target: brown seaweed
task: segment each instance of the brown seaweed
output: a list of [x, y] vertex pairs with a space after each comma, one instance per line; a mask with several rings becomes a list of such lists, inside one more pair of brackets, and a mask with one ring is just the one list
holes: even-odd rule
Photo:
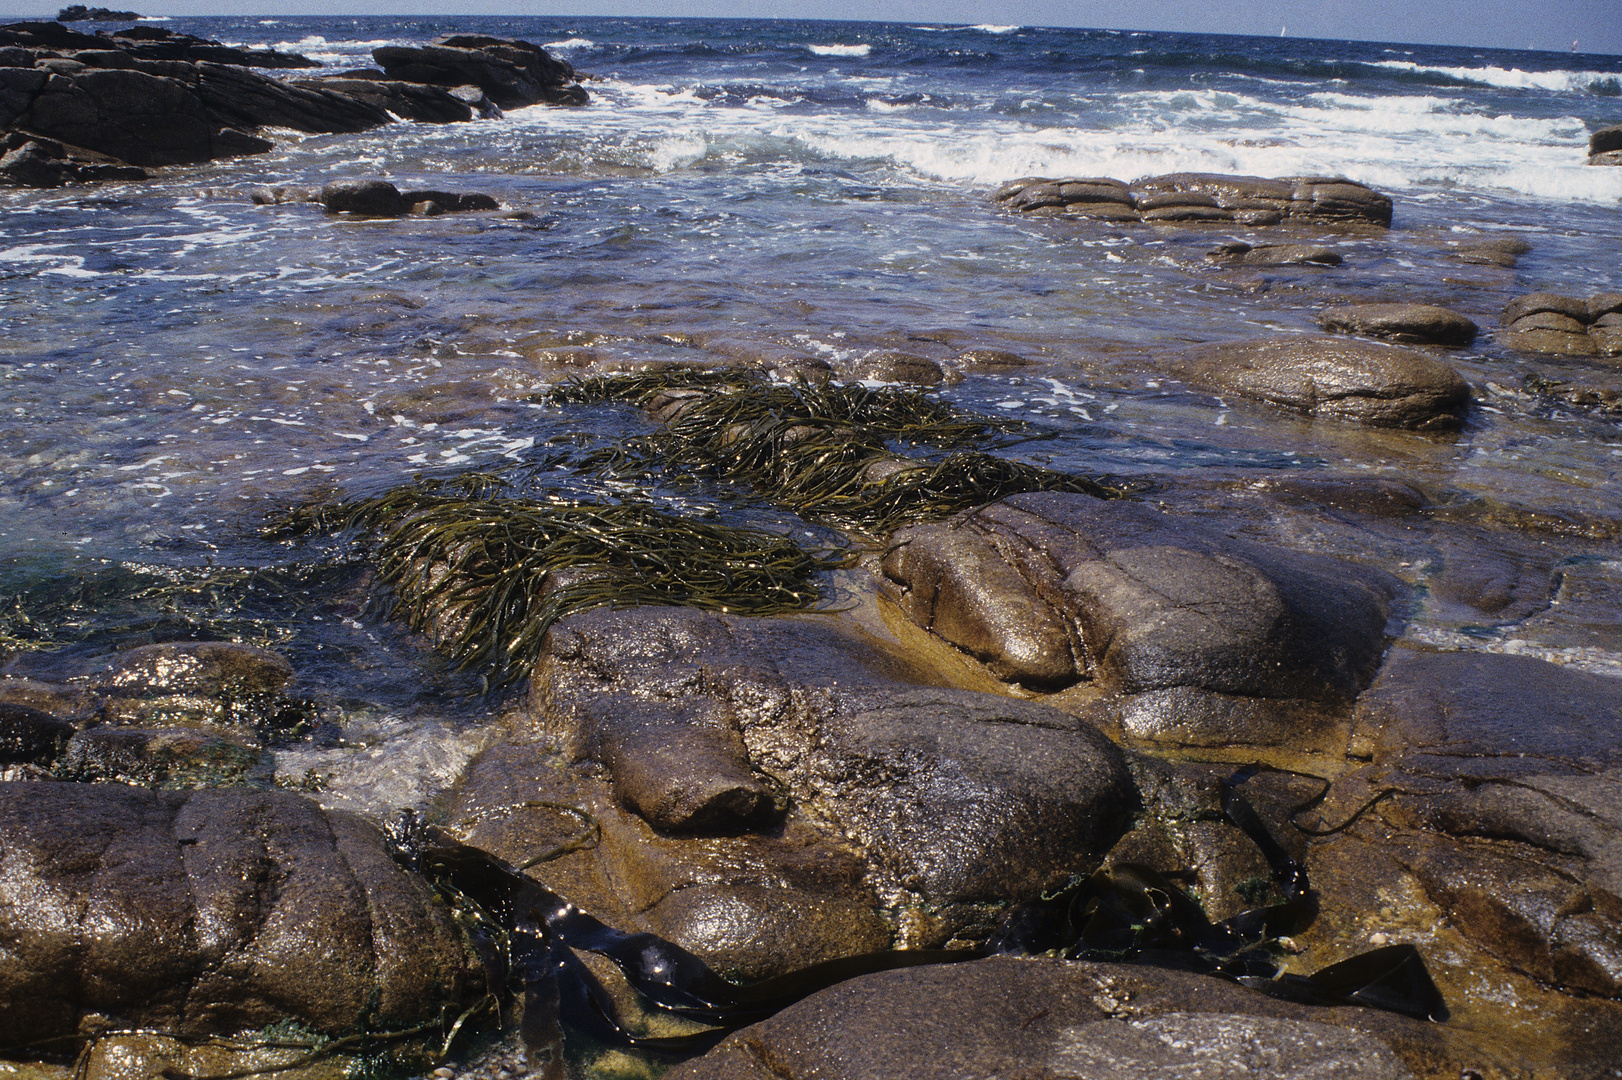
[[769, 532], [669, 514], [644, 503], [607, 504], [490, 496], [493, 478], [480, 473], [454, 482], [408, 485], [367, 500], [304, 507], [274, 519], [265, 530], [270, 537], [289, 538], [313, 532], [356, 530], [366, 535], [381, 580], [397, 598], [393, 614], [403, 614], [413, 630], [427, 634], [458, 665], [484, 673], [488, 686], [500, 687], [526, 676], [538, 657], [548, 629], [562, 616], [608, 605], [679, 605], [749, 615], [778, 614], [810, 607], [822, 599], [816, 576], [842, 563], [842, 559], [807, 552], [787, 538]]

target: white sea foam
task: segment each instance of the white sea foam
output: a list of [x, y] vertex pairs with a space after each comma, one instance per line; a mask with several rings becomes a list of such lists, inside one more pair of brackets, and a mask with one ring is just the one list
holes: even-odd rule
[[548, 49], [587, 49], [595, 47], [596, 43], [588, 39], [577, 37], [572, 37], [563, 40], [546, 43], [544, 47]]
[[996, 35], [1002, 35], [1014, 32], [1022, 28], [1019, 24], [1006, 25], [992, 24], [980, 24], [966, 28]]
[[1097, 118], [1090, 124], [1052, 125], [1056, 111], [1045, 91], [1030, 91], [1031, 108], [1019, 117], [997, 109], [921, 109], [870, 98], [863, 110], [803, 112], [788, 108], [799, 96], [757, 96], [742, 104], [701, 99], [688, 87], [639, 84], [610, 79], [593, 85], [598, 110], [514, 110], [509, 117], [537, 133], [589, 140], [591, 162], [671, 171], [723, 156], [733, 160], [889, 162], [898, 178], [928, 184], [992, 186], [1014, 175], [1110, 175], [1127, 179], [1181, 170], [1273, 175], [1345, 175], [1379, 187], [1421, 193], [1432, 188], [1460, 188], [1611, 205], [1622, 202], [1622, 171], [1586, 167], [1586, 127], [1579, 117], [1537, 118], [1485, 110], [1466, 94], [1361, 95], [1329, 90], [1291, 102], [1211, 89], [1119, 93], [1074, 110]]
[[805, 47], [815, 55], [824, 56], [849, 57], [865, 57], [870, 55], [872, 48], [871, 44], [858, 44], [852, 45], [844, 44], [822, 45], [809, 44]]
[[1510, 89], [1531, 89], [1559, 92], [1582, 91], [1597, 83], [1616, 81], [1618, 77], [1615, 73], [1563, 70], [1533, 72], [1492, 66], [1478, 67], [1455, 67], [1423, 65], [1408, 61], [1387, 60], [1366, 62], [1369, 66], [1420, 73], [1440, 74], [1471, 83]]

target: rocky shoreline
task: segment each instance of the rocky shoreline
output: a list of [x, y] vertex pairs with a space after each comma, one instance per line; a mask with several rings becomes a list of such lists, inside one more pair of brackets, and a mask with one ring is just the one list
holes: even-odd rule
[[[1413, 631], [1421, 603], [1450, 604], [1466, 627], [1545, 613], [1614, 618], [1616, 599], [1576, 565], [1611, 565], [1622, 529], [1603, 515], [1582, 519], [1344, 467], [1203, 481], [1194, 469], [1131, 478], [1067, 473], [1002, 452], [1036, 427], [947, 405], [922, 387], [1036, 366], [1013, 350], [877, 351], [844, 365], [714, 340], [695, 362], [624, 367], [571, 343], [531, 357], [553, 380], [520, 393], [527, 406], [613, 410], [635, 434], [612, 454], [550, 453], [545, 468], [632, 489], [656, 476], [741, 492], [808, 528], [790, 537], [705, 515], [531, 497], [513, 478], [480, 472], [284, 510], [264, 537], [319, 570], [322, 619], [407, 625], [420, 644], [470, 668], [501, 705], [419, 812], [341, 808], [341, 776], [278, 772], [276, 751], [341, 742], [286, 655], [200, 627], [72, 640], [7, 638], [0, 671], [0, 1069], [34, 1080], [216, 1080], [252, 1076], [663, 1076], [739, 1080], [963, 1075], [1446, 1078], [1612, 1078], [1622, 1053], [1622, 706], [1616, 678], [1530, 656], [1458, 649]], [[285, 81], [254, 69], [298, 64], [161, 31], [64, 37], [45, 23], [0, 27], [0, 105], [12, 116], [1, 172], [30, 186], [113, 178], [265, 148], [262, 128], [354, 132], [401, 118], [432, 124], [586, 99], [573, 70], [526, 43], [461, 35], [421, 49], [377, 48], [377, 69]], [[1499, 332], [1434, 303], [1331, 303], [1316, 314], [1321, 333], [1279, 333], [1163, 349], [1153, 374], [1186, 393], [1345, 433], [1345, 446], [1439, 447], [1489, 404], [1459, 353], [1482, 333], [1525, 355], [1614, 357], [1622, 296], [1536, 292], [1510, 302]], [[1277, 229], [1281, 243], [1223, 241], [1199, 274], [1346, 273], [1334, 236], [1385, 235], [1393, 199], [1347, 178], [1173, 174], [1138, 180], [1021, 178], [975, 204], [1053, 230]], [[363, 179], [253, 191], [256, 204], [381, 219], [499, 210], [491, 196]], [[1456, 262], [1507, 270], [1529, 248], [1504, 240], [1449, 247]], [[132, 128], [109, 103], [164, 99], [176, 111]]]
[[452, 36], [423, 48], [379, 47], [373, 55], [379, 66], [312, 78], [278, 79], [263, 69], [309, 69], [321, 65], [297, 54], [236, 49], [189, 35], [143, 26], [88, 35], [53, 22], [0, 24], [0, 182], [27, 187], [55, 187], [69, 182], [144, 178], [148, 169], [268, 152], [273, 147], [263, 130], [281, 128], [310, 133], [354, 133], [401, 120], [434, 123], [462, 122], [533, 104], [582, 105], [589, 99], [573, 68], [530, 43], [479, 36]]

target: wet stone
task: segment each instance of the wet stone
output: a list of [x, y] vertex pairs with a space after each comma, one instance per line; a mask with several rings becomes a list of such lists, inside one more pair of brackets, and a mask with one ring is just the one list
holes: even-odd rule
[[1323, 418], [1353, 421], [1373, 426], [1428, 431], [1447, 430], [1460, 426], [1470, 398], [1469, 387], [1455, 369], [1422, 352], [1370, 342], [1302, 335], [1199, 347], [1172, 359], [1171, 372], [1192, 386], [1218, 392], [1231, 392]]
[[1234, 1080], [1262, 1075], [1271, 1077], [1406, 1080], [1414, 1075], [1455, 1076], [1471, 1059], [1444, 1028], [1362, 1008], [1317, 1008], [1278, 1001], [1212, 978], [1157, 967], [996, 957], [964, 964], [909, 969], [863, 976], [818, 993], [768, 1019], [731, 1035], [708, 1054], [666, 1073], [673, 1080], [852, 1080], [952, 1076], [1001, 1076], [1122, 1078], [1198, 1076]]
[[[759, 868], [730, 884], [757, 890], [770, 885], [784, 856], [773, 837], [810, 833], [831, 849], [848, 851], [897, 944], [936, 945], [959, 935], [971, 940], [989, 933], [992, 913], [1077, 872], [1089, 871], [1124, 829], [1132, 803], [1132, 785], [1118, 750], [1089, 726], [1049, 706], [993, 695], [921, 685], [913, 671], [863, 635], [824, 619], [795, 617], [747, 619], [680, 608], [576, 614], [556, 625], [531, 685], [535, 735], [556, 745], [569, 767], [602, 771], [615, 800], [700, 867], [724, 836], [749, 837]], [[647, 857], [631, 846], [615, 856], [628, 864], [615, 877], [627, 881]], [[626, 906], [640, 912], [670, 902], [657, 890]], [[683, 941], [703, 956], [714, 943]]]
[[298, 795], [237, 789], [188, 793], [151, 791], [122, 784], [0, 783], [0, 937], [8, 946], [0, 961], [0, 1043], [12, 1047], [79, 1032], [85, 1022], [115, 1028], [157, 1028], [179, 1036], [236, 1033], [292, 1019], [320, 1032], [340, 1034], [363, 1024], [403, 1027], [424, 1022], [459, 1002], [467, 982], [467, 959], [454, 924], [423, 883], [395, 866], [375, 828], [349, 815], [328, 814]]
[[36, 708], [11, 702], [0, 702], [0, 765], [32, 764], [48, 765], [54, 762], [75, 732], [74, 725]]
[[1365, 335], [1410, 344], [1468, 345], [1477, 333], [1476, 324], [1464, 316], [1440, 306], [1421, 304], [1393, 303], [1344, 305], [1329, 308], [1320, 315], [1319, 324], [1325, 331]]
[[1588, 322], [1588, 303], [1584, 299], [1543, 292], [1522, 295], [1509, 302], [1501, 312], [1501, 323], [1509, 327], [1522, 318], [1542, 312], [1552, 312], [1575, 320], [1580, 324]]
[[1052, 493], [1015, 496], [940, 524], [906, 528], [893, 535], [882, 565], [888, 593], [913, 621], [981, 660], [1000, 678], [1052, 690], [1084, 680], [1108, 696], [1097, 716], [1135, 738], [1186, 744], [1308, 745], [1322, 740], [1340, 711], [1370, 680], [1382, 650], [1389, 603], [1402, 587], [1393, 579], [1350, 563], [1237, 541], [1139, 504]]
[[1468, 938], [1515, 969], [1571, 992], [1622, 998], [1622, 696], [1618, 679], [1575, 671], [1527, 657], [1398, 649], [1358, 707], [1352, 750], [1372, 757], [1377, 782], [1399, 789], [1386, 818], [1420, 833], [1403, 857], [1409, 870]]

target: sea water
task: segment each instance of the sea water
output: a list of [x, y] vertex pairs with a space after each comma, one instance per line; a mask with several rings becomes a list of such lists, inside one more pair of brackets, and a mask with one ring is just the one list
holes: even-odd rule
[[[880, 349], [946, 358], [969, 348], [1009, 350], [1039, 362], [1034, 375], [973, 377], [942, 392], [952, 402], [1040, 421], [1049, 437], [1005, 452], [1063, 469], [1156, 479], [1242, 480], [1291, 472], [1401, 478], [1461, 500], [1490, 500], [1587, 521], [1622, 521], [1622, 429], [1614, 418], [1553, 409], [1517, 391], [1526, 374], [1580, 383], [1611, 371], [1602, 361], [1551, 361], [1505, 350], [1490, 333], [1503, 302], [1525, 291], [1622, 292], [1622, 169], [1585, 165], [1588, 131], [1622, 121], [1622, 58], [1428, 46], [1024, 27], [727, 20], [283, 17], [163, 20], [165, 27], [249, 47], [300, 51], [334, 72], [369, 65], [371, 49], [475, 32], [536, 41], [589, 76], [585, 108], [527, 107], [462, 125], [399, 123], [354, 136], [273, 132], [274, 152], [163, 172], [147, 182], [0, 194], [0, 581], [16, 620], [61, 594], [119, 573], [189, 581], [218, 569], [287, 571], [315, 560], [308, 549], [260, 540], [263, 515], [316, 498], [370, 495], [415, 478], [536, 466], [558, 447], [608, 444], [647, 425], [623, 410], [548, 407], [537, 395], [572, 362], [625, 367], [797, 351], [838, 365]], [[1412, 300], [1453, 306], [1490, 330], [1450, 359], [1477, 388], [1480, 405], [1458, 437], [1377, 434], [1185, 390], [1157, 371], [1157, 356], [1196, 343], [1311, 331], [1323, 306], [1345, 300]], [[1204, 253], [1225, 240], [1303, 239], [1276, 231], [1096, 225], [1002, 214], [987, 198], [997, 184], [1020, 175], [1135, 177], [1184, 170], [1264, 175], [1343, 175], [1389, 192], [1397, 209], [1390, 233], [1305, 237], [1335, 244], [1344, 266], [1243, 275], [1212, 269]], [[275, 609], [276, 641], [366, 754], [410, 738], [428, 773], [451, 774], [469, 747], [457, 724], [488, 706], [381, 615], [328, 597]], [[343, 220], [310, 205], [254, 206], [256, 184], [317, 186], [348, 176], [492, 195], [529, 216], [450, 215], [429, 219]], [[1471, 647], [1521, 648], [1621, 671], [1622, 629], [1550, 644], [1436, 617], [1427, 633]], [[1535, 245], [1513, 270], [1460, 263], [1452, 246], [1509, 236]], [[381, 803], [408, 803], [421, 792], [379, 765], [368, 789]], [[1409, 572], [1425, 552], [1371, 552], [1343, 539], [1337, 552]], [[190, 610], [141, 633], [185, 634]], [[559, 473], [560, 489], [592, 495], [589, 482]]]

